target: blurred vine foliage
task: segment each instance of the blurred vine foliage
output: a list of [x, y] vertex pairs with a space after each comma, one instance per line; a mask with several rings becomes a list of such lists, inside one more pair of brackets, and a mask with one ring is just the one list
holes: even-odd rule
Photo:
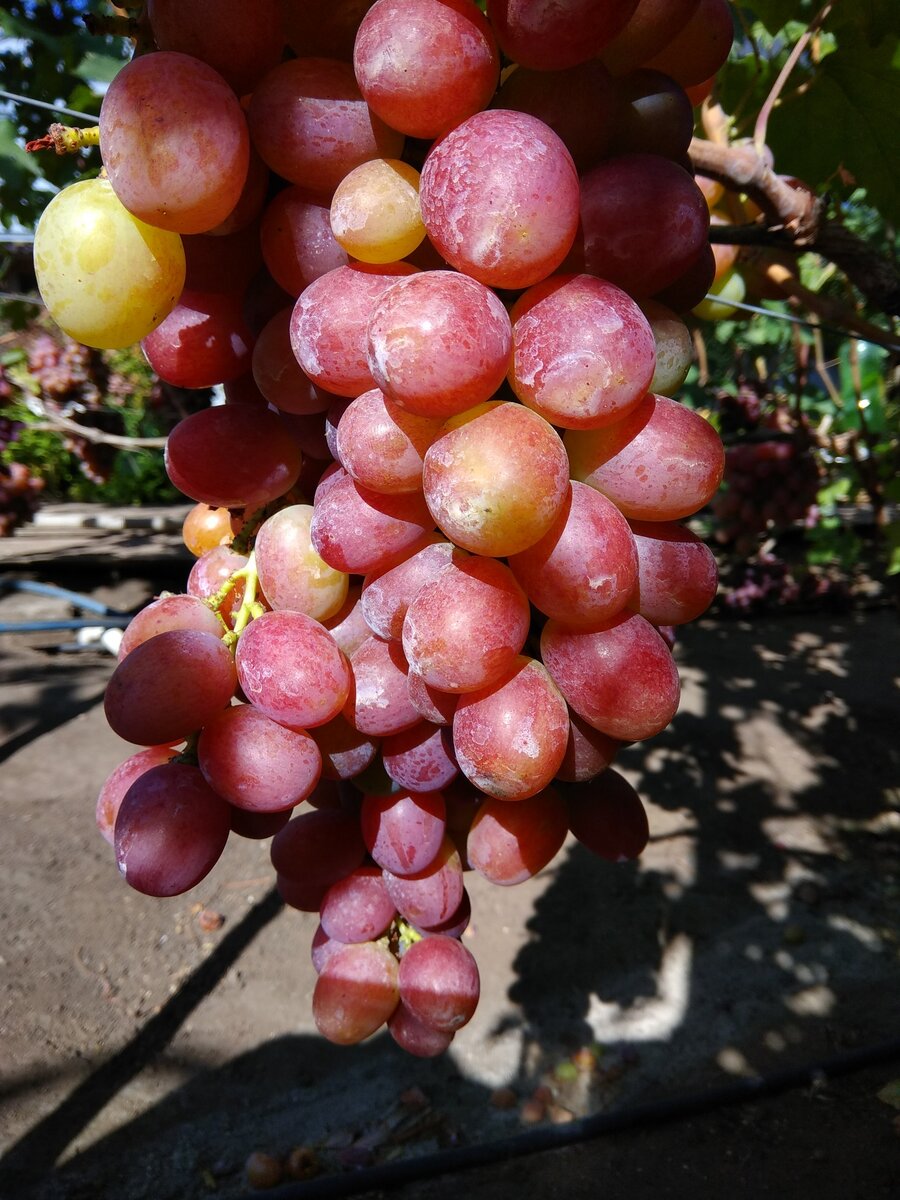
[[[98, 115], [104, 87], [131, 56], [131, 47], [121, 39], [91, 36], [80, 19], [86, 11], [109, 12], [109, 5], [79, 0], [62, 3], [34, 0], [17, 0], [0, 6], [0, 83], [4, 91], [64, 107], [91, 116]], [[27, 155], [23, 144], [44, 135], [51, 120], [69, 120], [23, 102], [0, 101], [0, 222], [5, 230], [19, 225], [32, 230], [52, 191], [97, 170], [100, 161], [79, 156]]]

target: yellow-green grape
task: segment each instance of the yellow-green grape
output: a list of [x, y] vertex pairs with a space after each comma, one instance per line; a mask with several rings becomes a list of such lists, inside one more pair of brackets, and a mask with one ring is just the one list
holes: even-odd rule
[[124, 348], [139, 341], [160, 324], [177, 303], [185, 281], [185, 256], [180, 235], [147, 225], [124, 208], [106, 179], [83, 180], [61, 190], [49, 203], [38, 224], [34, 246], [35, 273], [41, 296], [55, 322], [76, 341], [97, 348]]
[[331, 204], [331, 226], [336, 241], [352, 256], [362, 262], [380, 264], [395, 262], [412, 253], [424, 239], [425, 231], [419, 206], [419, 173], [412, 167], [395, 159], [375, 159], [362, 164], [347, 174], [336, 190]]
[[654, 375], [648, 388], [649, 392], [670, 397], [674, 395], [684, 382], [691, 364], [693, 355], [693, 345], [690, 332], [684, 322], [670, 309], [655, 300], [641, 301], [641, 307], [652, 329], [656, 350], [656, 361]]
[[705, 320], [723, 320], [732, 316], [737, 310], [735, 306], [744, 300], [746, 293], [746, 286], [742, 275], [733, 270], [713, 284], [707, 297], [691, 311], [694, 315]]

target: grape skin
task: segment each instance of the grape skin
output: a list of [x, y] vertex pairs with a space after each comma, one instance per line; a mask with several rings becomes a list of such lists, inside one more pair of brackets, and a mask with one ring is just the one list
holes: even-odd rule
[[230, 828], [229, 806], [206, 783], [198, 768], [182, 763], [169, 763], [149, 769], [133, 783], [123, 799], [116, 818], [114, 841], [117, 864], [122, 875], [135, 890], [157, 897], [181, 894], [200, 882], [217, 862], [225, 846]]
[[236, 677], [234, 662], [223, 642], [209, 633], [193, 630], [167, 630], [136, 647], [118, 665], [108, 684], [104, 701], [105, 713], [110, 726], [123, 740], [146, 746], [169, 744], [183, 740], [211, 719], [228, 704], [235, 689]]
[[[240, 197], [248, 173], [250, 144], [246, 121], [234, 92], [215, 70], [198, 59], [176, 51], [161, 51], [133, 59], [119, 71], [105, 94], [100, 113], [100, 133], [104, 164], [113, 189], [127, 210], [153, 226], [185, 234], [202, 233], [215, 227], [231, 213]], [[152, 138], [146, 137], [147, 128], [154, 130]]]
[[126, 210], [106, 179], [81, 180], [61, 190], [45, 208], [35, 233], [34, 262], [39, 292], [53, 319], [64, 331], [79, 342], [97, 348], [124, 348], [142, 339], [160, 324], [177, 303], [185, 282], [185, 254], [179, 234], [149, 226]]

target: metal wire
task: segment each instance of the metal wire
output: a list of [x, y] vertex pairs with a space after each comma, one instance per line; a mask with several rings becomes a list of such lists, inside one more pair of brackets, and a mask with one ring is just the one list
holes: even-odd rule
[[6, 99], [23, 104], [87, 121], [94, 125], [99, 121], [97, 116], [70, 109], [64, 106], [43, 101], [30, 97], [13, 93], [0, 89], [0, 99]]
[[[809, 328], [830, 332], [843, 337], [864, 342], [874, 345], [882, 345], [882, 343], [874, 342], [853, 331], [798, 317], [792, 314], [728, 299], [709, 292], [703, 299], [711, 302], [750, 313], [770, 317]], [[887, 339], [893, 336], [890, 330], [884, 329], [884, 334]], [[900, 352], [900, 341], [890, 348]]]

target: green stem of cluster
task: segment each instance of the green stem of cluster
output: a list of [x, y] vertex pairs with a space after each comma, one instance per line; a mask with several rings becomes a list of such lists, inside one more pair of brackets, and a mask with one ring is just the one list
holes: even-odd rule
[[[265, 609], [262, 603], [257, 600], [258, 578], [255, 562], [255, 556], [252, 551], [245, 566], [232, 573], [214, 595], [206, 597], [204, 602], [219, 618], [225, 630], [223, 639], [229, 648], [233, 648], [239, 637], [250, 621], [263, 614]], [[234, 618], [233, 627], [229, 627], [220, 610], [237, 584], [242, 580], [245, 584], [243, 600]]]
[[422, 939], [423, 935], [416, 930], [402, 917], [398, 917], [395, 921], [396, 939], [398, 956], [400, 957], [414, 944]]

